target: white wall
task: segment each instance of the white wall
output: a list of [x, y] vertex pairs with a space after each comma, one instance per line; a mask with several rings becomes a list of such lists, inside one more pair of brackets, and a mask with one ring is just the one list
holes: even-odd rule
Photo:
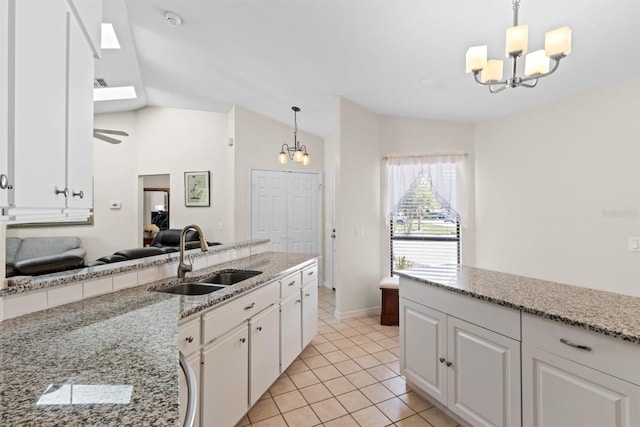
[[531, 110], [479, 124], [476, 129], [476, 210], [477, 244], [476, 263], [479, 267], [632, 295], [640, 297], [640, 252], [628, 252], [628, 237], [640, 234], [640, 78], [582, 94]]
[[[474, 265], [475, 261], [475, 198], [474, 177], [475, 169], [474, 140], [474, 125], [456, 122], [386, 116], [381, 116], [381, 156], [439, 153], [448, 152], [464, 152], [468, 153], [466, 161], [467, 221], [467, 226], [461, 229], [461, 262], [466, 265]], [[380, 258], [381, 268], [380, 277], [388, 276], [390, 271], [389, 258], [389, 238], [381, 238], [381, 249]], [[382, 219], [380, 232], [382, 237], [389, 236], [389, 226]], [[381, 189], [386, 184], [381, 182]]]
[[[229, 221], [227, 206], [233, 202], [233, 194], [228, 191], [228, 181], [233, 178], [233, 166], [227, 162], [228, 151], [234, 148], [228, 146], [228, 114], [168, 108], [144, 108], [136, 112], [137, 152], [136, 169], [138, 175], [170, 174], [170, 228], [181, 228], [186, 225], [195, 223], [202, 228], [208, 241], [233, 242], [233, 230], [228, 227]], [[188, 171], [210, 171], [210, 207], [185, 207], [184, 173]]]
[[[340, 99], [338, 131], [339, 167], [336, 191], [336, 214], [337, 244], [336, 285], [337, 291], [336, 310], [340, 316], [380, 305], [380, 295], [378, 285], [380, 278], [380, 229], [381, 215], [380, 177], [381, 163], [380, 140], [380, 120], [379, 116], [345, 99]], [[360, 235], [356, 236], [356, 230], [360, 231]]]
[[[235, 201], [235, 241], [250, 239], [250, 195], [249, 186], [251, 169], [288, 170], [313, 171], [323, 172], [324, 153], [323, 140], [306, 132], [298, 130], [298, 138], [301, 144], [305, 145], [311, 158], [311, 164], [306, 167], [291, 161], [284, 165], [277, 164], [277, 156], [284, 142], [292, 146], [294, 129], [292, 125], [284, 124], [239, 106], [235, 106], [234, 111], [234, 125], [235, 161], [234, 165], [235, 187], [234, 191]], [[298, 125], [304, 123], [304, 107], [298, 115]], [[293, 125], [293, 111], [291, 117]]]

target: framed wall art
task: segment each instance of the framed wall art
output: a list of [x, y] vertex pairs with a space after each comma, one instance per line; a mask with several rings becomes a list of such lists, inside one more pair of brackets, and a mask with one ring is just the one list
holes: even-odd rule
[[185, 207], [210, 207], [210, 171], [194, 171], [192, 172], [185, 172], [184, 176], [185, 190]]

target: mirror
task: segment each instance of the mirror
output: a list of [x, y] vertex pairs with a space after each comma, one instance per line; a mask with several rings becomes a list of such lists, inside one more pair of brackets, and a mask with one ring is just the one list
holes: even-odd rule
[[144, 244], [146, 246], [150, 244], [154, 236], [157, 231], [146, 231], [153, 225], [157, 226], [158, 231], [169, 229], [169, 217], [170, 213], [169, 206], [169, 200], [170, 188], [144, 188], [143, 224], [145, 229]]

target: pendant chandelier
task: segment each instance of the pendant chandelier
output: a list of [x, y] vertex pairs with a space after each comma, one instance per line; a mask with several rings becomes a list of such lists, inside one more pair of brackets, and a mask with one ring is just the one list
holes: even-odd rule
[[[473, 72], [474, 78], [477, 83], [484, 86], [488, 86], [491, 93], [497, 93], [509, 88], [523, 87], [532, 88], [536, 86], [540, 78], [548, 76], [557, 70], [560, 60], [571, 52], [571, 29], [567, 26], [550, 31], [545, 34], [545, 49], [538, 50], [527, 54], [528, 32], [528, 25], [518, 25], [518, 12], [521, 0], [513, 0], [513, 26], [506, 29], [506, 57], [512, 59], [512, 76], [503, 80], [503, 60], [487, 59], [487, 46], [477, 46], [469, 48], [466, 54], [466, 73]], [[519, 58], [525, 55], [525, 77], [517, 76], [517, 63]]]
[[290, 108], [294, 111], [294, 145], [291, 147], [286, 143], [282, 145], [281, 151], [278, 156], [278, 164], [286, 164], [289, 159], [302, 164], [306, 166], [310, 164], [310, 157], [306, 150], [306, 145], [301, 145], [297, 138], [297, 114], [300, 110], [300, 108], [294, 106]]

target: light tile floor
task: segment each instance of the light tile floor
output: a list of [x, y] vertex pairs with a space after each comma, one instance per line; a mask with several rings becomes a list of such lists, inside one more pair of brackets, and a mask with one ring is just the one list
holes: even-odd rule
[[344, 427], [355, 426], [370, 427], [387, 426], [410, 427], [454, 427], [458, 424], [407, 386], [403, 377], [399, 375], [398, 327], [379, 325], [379, 316], [358, 318], [341, 321], [334, 319], [335, 303], [335, 292], [325, 287], [319, 287], [319, 332], [312, 342], [236, 426], [277, 427], [305, 427], [309, 426]]

